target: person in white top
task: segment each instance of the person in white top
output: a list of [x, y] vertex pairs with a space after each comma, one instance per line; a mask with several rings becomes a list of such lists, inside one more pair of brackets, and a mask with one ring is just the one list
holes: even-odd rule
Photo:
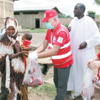
[[69, 26], [70, 28], [68, 29], [72, 29], [70, 31], [71, 44], [72, 50], [74, 61], [74, 62], [71, 68], [68, 82], [67, 91], [73, 91], [73, 90], [75, 91], [73, 95], [71, 95], [70, 99], [74, 99], [79, 96], [80, 96], [80, 95], [82, 91], [82, 82], [85, 69], [87, 66], [88, 61], [92, 59], [94, 56], [95, 58], [95, 50], [94, 46], [99, 44], [100, 38], [99, 31], [97, 26], [94, 20], [92, 20], [89, 16], [85, 16], [84, 14], [85, 10], [85, 5], [81, 3], [77, 3], [79, 4], [76, 4], [74, 10], [74, 14], [75, 18], [72, 20]]

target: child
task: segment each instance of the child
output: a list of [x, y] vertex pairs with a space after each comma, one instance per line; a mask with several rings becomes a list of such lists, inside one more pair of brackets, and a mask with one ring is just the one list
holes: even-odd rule
[[96, 68], [98, 68], [98, 72], [94, 79], [94, 83], [98, 86], [100, 87], [100, 53], [98, 53], [97, 56], [90, 61], [88, 63], [88, 67], [92, 70]]
[[27, 51], [31, 49], [29, 47], [31, 43], [30, 39], [31, 40], [32, 39], [32, 35], [28, 33], [24, 33], [22, 36], [22, 40], [21, 43], [22, 49]]
[[[31, 48], [30, 46], [31, 42], [30, 40], [32, 39], [32, 35], [28, 33], [24, 33], [22, 36], [21, 45], [22, 51], [29, 51]], [[24, 56], [25, 67], [26, 69], [26, 58], [28, 58]], [[28, 52], [26, 53], [28, 56]]]

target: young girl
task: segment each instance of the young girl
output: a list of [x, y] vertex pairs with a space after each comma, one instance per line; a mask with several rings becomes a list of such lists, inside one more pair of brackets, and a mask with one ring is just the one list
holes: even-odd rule
[[[21, 51], [20, 43], [16, 40], [17, 34], [18, 33], [17, 30], [17, 21], [15, 19], [11, 18], [9, 18], [6, 23], [5, 28], [6, 28], [6, 32], [5, 33], [0, 41], [0, 70], [3, 75], [3, 82], [5, 85], [5, 90], [4, 90], [8, 95], [10, 92], [10, 96], [11, 98], [9, 100], [28, 100], [27, 95], [27, 92], [26, 94], [26, 95], [22, 95], [26, 93], [23, 93], [27, 91], [23, 90], [25, 89], [23, 85], [22, 87], [22, 83], [24, 76], [25, 69], [25, 65], [24, 61], [23, 56], [28, 56], [24, 53], [26, 53], [26, 51]], [[2, 100], [4, 100], [3, 98]], [[8, 97], [7, 99], [8, 100]]]

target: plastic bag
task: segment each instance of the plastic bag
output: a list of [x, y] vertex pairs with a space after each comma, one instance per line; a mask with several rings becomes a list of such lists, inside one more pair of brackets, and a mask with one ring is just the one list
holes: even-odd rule
[[83, 80], [83, 85], [82, 96], [84, 100], [91, 100], [92, 97], [94, 97], [94, 90], [93, 77], [93, 72], [88, 68], [86, 68], [86, 69]]
[[25, 77], [24, 75], [23, 85], [32, 86], [32, 87], [44, 84], [43, 78], [39, 64], [35, 61], [31, 61], [28, 65], [28, 66], [26, 70]]
[[96, 75], [93, 81], [94, 81], [94, 83], [96, 86], [100, 87], [100, 80], [97, 75]]
[[97, 74], [94, 78], [94, 84], [99, 87], [100, 87], [100, 66], [98, 69], [98, 73]]

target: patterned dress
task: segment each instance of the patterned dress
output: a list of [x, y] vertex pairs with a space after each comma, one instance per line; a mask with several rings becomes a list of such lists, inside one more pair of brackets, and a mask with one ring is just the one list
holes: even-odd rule
[[[22, 83], [24, 77], [25, 69], [25, 65], [24, 61], [23, 56], [17, 56], [17, 57], [10, 60], [9, 57], [9, 55], [11, 55], [21, 52], [21, 50], [20, 43], [15, 39], [17, 38], [11, 37], [11, 38], [5, 33], [0, 41], [0, 70], [3, 75], [3, 83], [5, 84], [5, 88], [4, 90], [7, 94], [11, 94], [9, 95], [7, 100], [28, 100], [27, 94], [27, 90], [26, 86], [23, 86]], [[0, 99], [0, 100], [4, 100], [2, 99]]]

